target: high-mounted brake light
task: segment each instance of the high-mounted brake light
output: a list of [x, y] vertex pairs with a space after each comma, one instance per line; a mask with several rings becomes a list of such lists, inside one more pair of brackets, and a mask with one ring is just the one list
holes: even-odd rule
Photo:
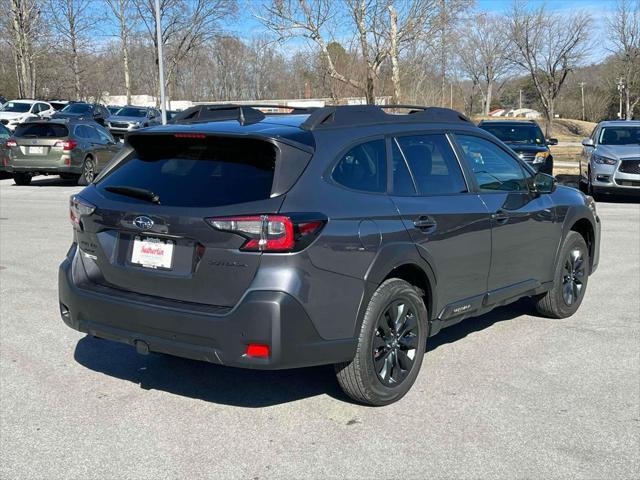
[[202, 139], [206, 138], [206, 134], [194, 133], [178, 133], [174, 134], [175, 139], [176, 138], [181, 138], [198, 139]]
[[61, 141], [57, 141], [54, 145], [54, 148], [62, 148], [63, 151], [70, 151], [77, 147], [78, 143], [74, 140], [65, 140]]
[[248, 240], [239, 249], [245, 251], [280, 252], [287, 252], [294, 251], [298, 247], [302, 247], [320, 231], [324, 225], [324, 220], [301, 221], [297, 222], [289, 216], [277, 215], [253, 215], [232, 217], [210, 218], [205, 219], [212, 227], [218, 230], [231, 232], [243, 236]]
[[81, 229], [81, 221], [82, 217], [90, 215], [94, 212], [96, 207], [86, 201], [82, 199], [77, 195], [72, 195], [70, 198], [70, 220], [75, 229]]
[[6, 141], [5, 145], [7, 148], [16, 147], [17, 147], [17, 143], [14, 139], [10, 139]]

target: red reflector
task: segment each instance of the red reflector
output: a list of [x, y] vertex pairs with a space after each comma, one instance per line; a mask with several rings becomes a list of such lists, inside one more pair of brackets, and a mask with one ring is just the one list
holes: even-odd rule
[[322, 221], [311, 221], [313, 222], [302, 223], [298, 224], [298, 228], [301, 235], [307, 235], [313, 233], [324, 225]]
[[246, 352], [247, 356], [264, 358], [269, 358], [269, 350], [270, 350], [268, 345], [254, 344], [248, 344]]
[[173, 136], [176, 138], [183, 138], [198, 139], [202, 139], [206, 138], [206, 134], [194, 133], [177, 133]]

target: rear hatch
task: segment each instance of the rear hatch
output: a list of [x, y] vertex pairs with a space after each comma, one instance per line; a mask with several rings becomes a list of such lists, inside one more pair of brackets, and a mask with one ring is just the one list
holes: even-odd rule
[[[95, 211], [82, 219], [82, 229], [77, 230], [77, 238], [86, 272], [92, 282], [132, 292], [186, 302], [229, 307], [236, 304], [250, 285], [260, 264], [261, 252], [240, 251], [246, 239], [234, 233], [214, 229], [205, 219], [210, 218], [277, 213], [284, 199], [283, 191], [291, 185], [292, 173], [299, 175], [311, 155], [295, 148], [267, 139], [189, 134], [137, 134], [127, 139], [132, 152], [122, 161], [109, 167], [95, 183], [79, 195], [95, 207]], [[288, 160], [294, 163], [284, 176], [277, 173]], [[281, 180], [289, 177], [288, 186]]]
[[46, 166], [51, 163], [56, 165], [64, 151], [64, 142], [68, 139], [69, 131], [65, 124], [55, 123], [26, 123], [18, 126], [13, 135], [16, 145], [11, 148], [11, 151], [14, 162], [18, 165], [41, 166]]

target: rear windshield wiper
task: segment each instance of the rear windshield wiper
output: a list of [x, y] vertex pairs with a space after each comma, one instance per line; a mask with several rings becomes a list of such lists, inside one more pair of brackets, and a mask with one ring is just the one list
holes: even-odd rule
[[160, 199], [158, 195], [151, 191], [146, 189], [134, 187], [124, 186], [107, 186], [104, 190], [114, 193], [140, 199], [145, 200], [152, 203], [160, 204]]

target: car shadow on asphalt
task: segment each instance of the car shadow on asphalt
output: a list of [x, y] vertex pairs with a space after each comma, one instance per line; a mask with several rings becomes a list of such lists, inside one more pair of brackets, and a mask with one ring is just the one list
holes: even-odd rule
[[[139, 355], [132, 346], [95, 338], [91, 336], [86, 336], [77, 343], [74, 355], [75, 360], [88, 369], [138, 384], [143, 390], [157, 390], [214, 403], [249, 408], [259, 408], [281, 404], [320, 395], [328, 395], [341, 401], [352, 402], [338, 386], [332, 366], [326, 366], [274, 371], [251, 370], [228, 367], [159, 354]], [[495, 323], [513, 319], [532, 312], [531, 300], [524, 299], [506, 307], [502, 307], [477, 318], [471, 318], [447, 328], [428, 340], [426, 352], [432, 351], [447, 344], [460, 340], [473, 333], [490, 327]]]
[[[57, 176], [48, 176], [43, 178], [38, 177], [32, 180], [29, 185], [39, 187], [62, 187], [77, 186], [77, 181], [73, 179], [63, 179]], [[11, 187], [22, 188], [24, 187], [17, 185], [14, 183]]]

